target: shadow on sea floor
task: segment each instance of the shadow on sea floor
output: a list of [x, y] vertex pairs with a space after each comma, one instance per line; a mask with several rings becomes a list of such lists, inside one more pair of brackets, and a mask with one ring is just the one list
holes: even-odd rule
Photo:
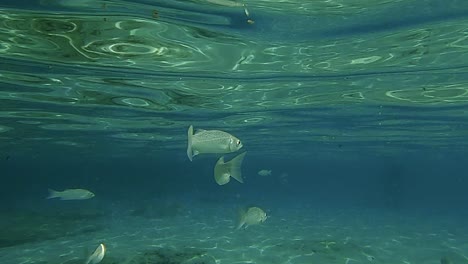
[[88, 233], [92, 233], [103, 229], [104, 225], [99, 220], [105, 216], [98, 211], [74, 212], [50, 212], [44, 213], [29, 211], [8, 211], [2, 213], [2, 218], [0, 221], [0, 248], [17, 246], [23, 244], [47, 240], [51, 240], [64, 237], [70, 237], [81, 234]]
[[[11, 247], [29, 243], [56, 239], [66, 237], [72, 237], [78, 235], [92, 233], [100, 231], [106, 227], [106, 219], [113, 213], [95, 205], [81, 207], [68, 204], [67, 207], [59, 206], [42, 210], [40, 208], [16, 210], [4, 210], [1, 212], [0, 225], [0, 248]], [[133, 208], [125, 213], [134, 217], [143, 217], [149, 219], [157, 219], [174, 217], [180, 214], [183, 210], [183, 205], [179, 203], [157, 202], [148, 202], [134, 205]]]

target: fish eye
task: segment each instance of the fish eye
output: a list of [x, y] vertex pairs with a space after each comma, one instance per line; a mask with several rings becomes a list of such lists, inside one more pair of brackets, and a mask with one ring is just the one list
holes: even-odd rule
[[241, 142], [240, 140], [237, 140], [236, 144], [238, 145], [236, 146], [239, 146]]

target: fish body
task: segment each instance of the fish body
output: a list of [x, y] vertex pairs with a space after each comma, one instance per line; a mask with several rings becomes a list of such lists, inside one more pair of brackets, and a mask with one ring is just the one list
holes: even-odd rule
[[224, 156], [218, 159], [217, 163], [215, 164], [214, 171], [214, 176], [215, 180], [218, 185], [223, 185], [229, 182], [231, 177], [237, 180], [238, 182], [243, 183], [243, 179], [241, 173], [241, 166], [246, 153], [247, 152], [243, 152], [227, 162], [224, 161]]
[[273, 170], [267, 170], [263, 169], [263, 170], [258, 171], [258, 175], [263, 176], [267, 176], [271, 175], [272, 171]]
[[94, 193], [84, 189], [67, 189], [63, 191], [57, 191], [50, 189], [49, 190], [49, 195], [46, 199], [58, 198], [61, 200], [83, 200], [92, 198], [95, 196]]
[[243, 227], [246, 228], [251, 225], [256, 225], [262, 223], [267, 219], [267, 215], [266, 214], [261, 208], [257, 207], [250, 207], [246, 210], [241, 210], [239, 213], [239, 220], [238, 224], [237, 229], [239, 229]]
[[97, 264], [101, 262], [105, 255], [106, 249], [104, 245], [105, 244], [100, 244], [96, 249], [92, 255], [86, 260], [85, 264]]
[[238, 7], [245, 6], [244, 4], [237, 2], [229, 0], [205, 0], [210, 3], [219, 5], [229, 7]]
[[188, 136], [187, 155], [192, 162], [193, 157], [199, 154], [208, 153], [213, 153], [222, 154], [234, 152], [242, 148], [243, 147], [242, 143], [239, 139], [232, 135], [226, 132], [218, 130], [198, 130], [194, 135], [193, 130], [192, 124], [187, 131]]

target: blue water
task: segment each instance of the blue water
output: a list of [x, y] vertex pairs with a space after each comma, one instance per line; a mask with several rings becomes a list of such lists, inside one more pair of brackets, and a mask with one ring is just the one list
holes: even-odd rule
[[[178, 1], [96, 1], [46, 0], [0, 2], [0, 171], [3, 189], [0, 193], [0, 264], [83, 263], [101, 242], [108, 248], [102, 263], [228, 263], [308, 264], [313, 263], [468, 263], [467, 235], [468, 93], [468, 2], [459, 0], [441, 1], [265, 1], [196, 0]], [[215, 183], [213, 169], [221, 154], [200, 154], [191, 162], [186, 155], [188, 126], [198, 129], [220, 129], [238, 137], [245, 147], [226, 156], [227, 161], [244, 151], [248, 152], [241, 168], [244, 184], [233, 180], [221, 187]], [[267, 221], [236, 231], [240, 208], [259, 207], [269, 215]], [[49, 189], [61, 190], [81, 188], [94, 192], [94, 199], [67, 201], [47, 199]], [[259, 170], [272, 170], [271, 175], [258, 175]]]

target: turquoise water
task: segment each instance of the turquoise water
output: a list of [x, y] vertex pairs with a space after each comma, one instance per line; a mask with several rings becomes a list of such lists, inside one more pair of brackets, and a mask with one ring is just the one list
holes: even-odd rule
[[[468, 2], [460, 0], [395, 0], [252, 1], [210, 0], [123, 1], [59, 0], [21, 1], [4, 0], [0, 2], [0, 176], [2, 180], [0, 231], [0, 263], [83, 263], [100, 242], [106, 244], [108, 251], [102, 263], [289, 263], [293, 264], [314, 263], [468, 263], [466, 171], [468, 138]], [[201, 129], [220, 129], [241, 138], [244, 146], [240, 152], [227, 154], [227, 161], [242, 151], [248, 151], [242, 165], [243, 185], [234, 180], [220, 187], [213, 180], [213, 168], [220, 154], [202, 154], [190, 162], [186, 154], [188, 125]], [[264, 209], [270, 217], [265, 222], [242, 230], [235, 230], [238, 208], [256, 205]], [[70, 201], [46, 200], [48, 189], [84, 188], [97, 195], [90, 200]], [[272, 170], [271, 175], [261, 176], [259, 170]]]

